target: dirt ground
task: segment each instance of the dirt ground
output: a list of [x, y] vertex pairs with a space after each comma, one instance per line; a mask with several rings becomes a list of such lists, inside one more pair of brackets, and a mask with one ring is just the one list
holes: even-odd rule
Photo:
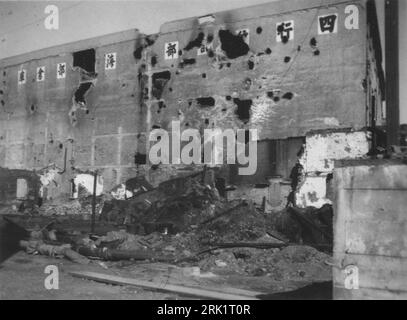
[[[29, 255], [21, 251], [17, 253], [9, 259], [0, 265], [0, 300], [30, 299], [41, 300], [69, 300], [132, 299], [136, 300], [143, 299], [180, 299], [176, 295], [150, 291], [146, 291], [141, 288], [111, 285], [75, 278], [68, 274], [69, 271], [91, 271], [110, 274], [114, 273], [97, 265], [81, 266], [62, 259], [55, 259], [43, 256], [37, 256]], [[47, 290], [44, 285], [44, 281], [47, 275], [43, 271], [47, 265], [57, 265], [59, 272], [59, 290]]]
[[[110, 275], [114, 275], [162, 283], [164, 288], [167, 283], [196, 287], [212, 288], [216, 290], [232, 290], [236, 288], [249, 290], [264, 293], [275, 293], [293, 290], [309, 285], [310, 281], [276, 281], [269, 277], [251, 277], [233, 274], [229, 275], [216, 275], [210, 272], [202, 273], [201, 277], [186, 275], [184, 270], [175, 266], [157, 263], [139, 263], [135, 262], [117, 263], [111, 263], [105, 262], [105, 267], [100, 266], [96, 260], [89, 265], [79, 265], [64, 259], [59, 259], [36, 255], [29, 255], [21, 250], [0, 265], [0, 300], [18, 299], [53, 300], [65, 299], [70, 300], [99, 300], [103, 299], [144, 300], [178, 300], [195, 298], [170, 293], [146, 290], [139, 287], [110, 285], [72, 277], [68, 272], [73, 271], [91, 271]], [[47, 276], [44, 272], [46, 265], [54, 265], [58, 267], [59, 273], [59, 290], [47, 290], [44, 285], [44, 281]]]

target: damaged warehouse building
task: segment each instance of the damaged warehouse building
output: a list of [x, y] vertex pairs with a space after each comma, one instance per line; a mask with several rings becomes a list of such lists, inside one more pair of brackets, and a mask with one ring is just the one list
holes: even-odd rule
[[[31, 217], [46, 235], [34, 244], [27, 240], [22, 247], [47, 254], [42, 244], [71, 243], [73, 252], [61, 251], [69, 258], [87, 263], [89, 256], [109, 261], [127, 259], [171, 262], [186, 267], [225, 271], [255, 277], [269, 276], [275, 281], [299, 278], [306, 284], [331, 280], [331, 256], [333, 241], [334, 170], [336, 161], [366, 159], [385, 150], [384, 76], [382, 66], [382, 54], [374, 1], [304, 1], [283, 1], [164, 23], [157, 34], [147, 35], [131, 30], [50, 48], [0, 60], [0, 209], [9, 222], [32, 230], [33, 226], [24, 217]], [[257, 129], [257, 168], [254, 175], [238, 175], [239, 164], [212, 165], [204, 164], [152, 164], [149, 157], [151, 132], [155, 129], [171, 131], [174, 120], [180, 122], [180, 130], [217, 128], [247, 130], [245, 144], [251, 140], [250, 129]], [[92, 210], [96, 215], [96, 222], [92, 220], [91, 244], [72, 240], [72, 234], [89, 232]], [[285, 267], [283, 272], [271, 260], [279, 255], [293, 258], [295, 267]], [[242, 284], [235, 294], [252, 297]], [[290, 285], [280, 287], [286, 291], [297, 287]], [[254, 287], [265, 294], [258, 281]], [[117, 242], [106, 251], [101, 247]], [[307, 267], [307, 257], [314, 261]]]
[[[257, 172], [250, 176], [238, 176], [233, 166], [222, 168], [220, 174], [228, 183], [241, 186], [238, 190], [251, 192], [251, 185], [281, 184], [280, 196], [266, 199], [274, 206], [285, 202], [292, 183], [286, 183], [297, 163], [301, 164], [303, 181], [297, 187], [296, 205], [320, 207], [329, 202], [327, 191], [334, 160], [361, 158], [376, 147], [370, 133], [383, 124], [384, 111], [382, 105], [384, 79], [381, 64], [381, 54], [377, 27], [369, 17], [367, 8], [356, 2], [310, 9], [308, 2], [302, 10], [287, 11], [284, 6], [275, 4], [220, 13], [202, 20], [193, 18], [163, 24], [158, 35], [144, 35], [134, 31], [123, 32], [5, 59], [1, 63], [2, 86], [1, 145], [0, 161], [2, 169], [27, 171], [27, 177], [35, 170], [41, 183], [36, 184], [20, 182], [19, 186], [27, 191], [40, 185], [42, 202], [62, 197], [72, 198], [80, 185], [92, 193], [94, 168], [99, 171], [98, 194], [111, 191], [114, 187], [136, 177], [143, 177], [154, 186], [191, 170], [202, 170], [183, 165], [149, 166], [147, 144], [149, 132], [155, 128], [170, 130], [171, 121], [181, 121], [181, 129], [230, 128], [258, 129]], [[14, 190], [15, 181], [9, 193], [24, 195], [24, 190]], [[259, 19], [258, 14], [267, 9], [270, 16]], [[261, 199], [269, 192], [258, 190]]]

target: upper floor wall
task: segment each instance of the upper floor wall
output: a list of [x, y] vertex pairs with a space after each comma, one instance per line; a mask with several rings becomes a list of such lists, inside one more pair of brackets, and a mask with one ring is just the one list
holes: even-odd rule
[[[163, 24], [160, 34], [151, 51], [153, 71], [159, 76], [165, 70], [170, 72], [169, 80], [160, 94], [151, 98], [151, 126], [167, 127], [172, 120], [181, 120], [183, 128], [191, 127], [258, 128], [260, 139], [277, 139], [306, 135], [310, 130], [351, 128], [360, 129], [367, 126], [366, 93], [368, 30], [366, 1], [313, 1], [284, 1], [219, 13], [199, 18], [192, 18]], [[163, 103], [169, 108], [162, 108]]]
[[[10, 168], [42, 168], [53, 162], [63, 167], [64, 149], [69, 146], [68, 154], [77, 168], [85, 168], [93, 166], [133, 166], [136, 138], [142, 116], [139, 106], [138, 67], [133, 52], [142, 35], [134, 30], [43, 50], [25, 55], [2, 60], [0, 64], [0, 100], [1, 105], [0, 118], [0, 166]], [[128, 146], [129, 153], [117, 156], [118, 147], [121, 143]], [[92, 68], [87, 72], [83, 72], [83, 68]], [[132, 141], [128, 141], [132, 134]]]

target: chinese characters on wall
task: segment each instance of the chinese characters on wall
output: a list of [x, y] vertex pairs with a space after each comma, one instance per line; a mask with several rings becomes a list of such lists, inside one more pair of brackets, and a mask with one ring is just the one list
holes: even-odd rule
[[[334, 34], [338, 33], [339, 19], [338, 13], [328, 13], [324, 15], [320, 15], [316, 17], [316, 23], [317, 27], [315, 31], [320, 35]], [[295, 39], [295, 20], [278, 21], [275, 26], [275, 39], [277, 43], [282, 43], [284, 44]], [[350, 30], [355, 29], [355, 30], [359, 29], [359, 8], [355, 5], [349, 5], [345, 7], [344, 14], [345, 12], [344, 25], [345, 29]], [[166, 60], [174, 59], [178, 59], [178, 41], [174, 41], [165, 43], [164, 55]], [[201, 45], [197, 50], [197, 56], [205, 55], [212, 48], [213, 42], [208, 45], [205, 37]], [[250, 42], [250, 30], [247, 28], [235, 30], [235, 34], [242, 37], [248, 46]]]
[[320, 16], [318, 18], [318, 34], [321, 35], [326, 34], [337, 33], [338, 27], [338, 15], [336, 14], [332, 14], [328, 15]]
[[197, 50], [197, 55], [199, 56], [207, 54], [209, 50], [213, 49], [213, 45], [212, 41], [209, 43], [208, 44], [207, 36], [205, 36], [202, 42], [200, 47]]
[[165, 58], [166, 60], [173, 59], [177, 59], [179, 55], [178, 56], [179, 46], [179, 42], [177, 41], [173, 41], [175, 42], [171, 42], [165, 43]]
[[[320, 35], [338, 34], [340, 18], [338, 12], [334, 12], [316, 16], [316, 32]], [[295, 39], [295, 24], [294, 20], [278, 21], [274, 28], [275, 39], [277, 43], [287, 43]], [[359, 9], [357, 5], [350, 4], [346, 6], [344, 11], [345, 15], [342, 23], [346, 30], [355, 30], [359, 29]], [[165, 60], [169, 60], [178, 59], [180, 54], [179, 41], [165, 42], [164, 51]], [[117, 66], [117, 52], [111, 52], [104, 55], [104, 70], [114, 70]], [[209, 51], [213, 49], [213, 38], [208, 40], [206, 35], [197, 51], [198, 56], [206, 55]], [[67, 71], [67, 63], [57, 63], [56, 70], [56, 79], [65, 79]], [[235, 31], [235, 34], [240, 37], [249, 45], [250, 41], [250, 28], [243, 28]], [[35, 78], [37, 82], [41, 82], [45, 81], [46, 75], [46, 66], [41, 66], [36, 68], [36, 73]], [[18, 84], [25, 84], [27, 80], [27, 69], [20, 69], [18, 72]]]
[[42, 67], [38, 67], [36, 73], [36, 81], [39, 82], [44, 81], [45, 77], [45, 66], [40, 66]]
[[66, 63], [58, 63], [57, 66], [57, 79], [62, 79], [66, 77]]
[[25, 84], [26, 82], [26, 70], [24, 69], [22, 69], [18, 71], [18, 84]]
[[115, 52], [113, 53], [109, 53], [105, 54], [105, 69], [108, 70], [116, 69], [116, 62], [117, 62], [116, 58], [116, 54]]

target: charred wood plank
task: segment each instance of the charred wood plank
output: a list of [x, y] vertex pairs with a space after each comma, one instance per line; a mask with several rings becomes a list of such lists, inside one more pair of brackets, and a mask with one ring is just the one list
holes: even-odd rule
[[[122, 285], [130, 285], [154, 290], [171, 292], [183, 295], [201, 297], [222, 300], [257, 300], [255, 292], [253, 295], [245, 295], [229, 293], [227, 292], [217, 291], [211, 288], [197, 288], [171, 284], [167, 283], [164, 287], [162, 283], [154, 282], [122, 277], [92, 272], [69, 272], [74, 277], [111, 284]], [[238, 289], [237, 292], [241, 293]]]

